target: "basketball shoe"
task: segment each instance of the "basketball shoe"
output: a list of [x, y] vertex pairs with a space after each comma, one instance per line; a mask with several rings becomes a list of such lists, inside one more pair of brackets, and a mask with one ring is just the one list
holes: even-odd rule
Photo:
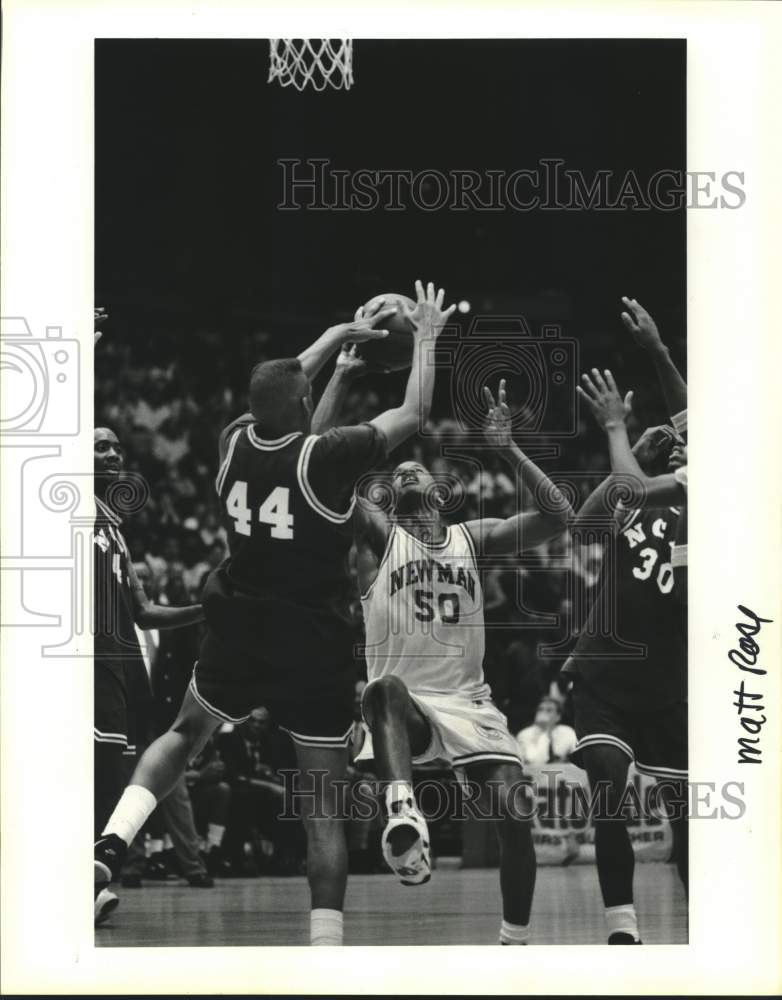
[[427, 883], [431, 876], [431, 866], [429, 837], [427, 823], [416, 807], [412, 799], [408, 798], [392, 804], [389, 818], [381, 839], [381, 848], [384, 860], [404, 885], [417, 885]]
[[107, 920], [111, 913], [116, 909], [119, 904], [119, 899], [116, 894], [105, 888], [99, 889], [96, 887], [94, 902], [94, 924], [97, 926]]
[[94, 880], [96, 889], [104, 887], [117, 877], [124, 861], [127, 851], [127, 846], [121, 838], [114, 834], [109, 834], [98, 839], [94, 846]]

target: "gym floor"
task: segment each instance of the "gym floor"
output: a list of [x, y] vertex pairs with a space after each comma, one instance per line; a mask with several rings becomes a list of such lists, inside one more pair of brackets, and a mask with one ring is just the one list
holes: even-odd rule
[[[117, 889], [121, 902], [108, 921], [94, 932], [97, 946], [173, 946], [308, 945], [309, 892], [305, 877], [253, 879], [223, 879], [211, 889], [192, 889], [185, 883], [148, 883], [140, 890]], [[500, 917], [500, 899], [497, 869], [452, 869], [444, 866], [437, 869], [428, 885], [404, 888], [390, 875], [350, 876], [345, 911], [345, 945], [497, 945]], [[594, 864], [539, 868], [532, 918], [531, 945], [606, 943], [602, 903]], [[673, 864], [645, 863], [635, 866], [635, 898], [643, 944], [687, 944], [687, 912], [685, 896]]]

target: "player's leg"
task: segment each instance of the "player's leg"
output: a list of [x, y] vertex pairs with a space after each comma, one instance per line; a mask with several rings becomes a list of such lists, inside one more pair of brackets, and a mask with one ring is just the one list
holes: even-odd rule
[[503, 919], [500, 931], [500, 943], [504, 945], [520, 945], [528, 943], [530, 916], [536, 878], [536, 858], [533, 840], [531, 815], [533, 806], [529, 788], [520, 765], [508, 762], [488, 761], [467, 765], [464, 769], [468, 781], [481, 789], [477, 801], [480, 811], [478, 815], [490, 817], [495, 826], [500, 848], [500, 883], [502, 898]]
[[425, 752], [431, 739], [431, 731], [429, 723], [410, 697], [406, 685], [397, 676], [389, 675], [371, 682], [365, 689], [362, 701], [363, 715], [372, 735], [376, 773], [381, 780], [412, 783], [412, 758]]
[[108, 882], [117, 875], [128, 847], [154, 809], [158, 801], [168, 794], [182, 775], [189, 759], [198, 754], [221, 721], [203, 707], [189, 689], [185, 696], [177, 718], [170, 729], [151, 744], [142, 756], [127, 787], [124, 791], [95, 846], [95, 862], [96, 882]]
[[124, 755], [128, 741], [128, 721], [127, 694], [121, 667], [114, 667], [97, 658], [94, 664], [94, 818], [95, 836], [99, 835], [121, 795], [126, 783], [126, 769]]
[[128, 785], [95, 847], [95, 864], [96, 880], [116, 877], [127, 847], [156, 806], [157, 802], [169, 793], [185, 770], [188, 761], [200, 752], [216, 728], [224, 721], [242, 721], [253, 706], [252, 676], [257, 663], [238, 640], [230, 644], [208, 629], [202, 642], [192, 679], [175, 721], [169, 729], [149, 746], [141, 758]]
[[573, 688], [574, 721], [578, 743], [570, 759], [587, 771], [592, 797], [597, 805], [592, 811], [598, 877], [604, 904], [609, 944], [640, 944], [633, 897], [634, 855], [626, 822], [621, 816], [622, 800], [626, 789], [629, 766], [637, 747], [637, 718], [630, 713], [620, 711], [602, 697], [601, 693], [577, 678]]
[[94, 742], [94, 829], [96, 838], [100, 835], [120, 797], [125, 786], [125, 779], [123, 755], [123, 747], [120, 743], [103, 741], [96, 732]]
[[619, 814], [622, 797], [626, 788], [630, 757], [617, 745], [595, 743], [581, 749], [581, 757], [593, 793], [599, 790], [598, 807], [593, 817], [597, 871], [606, 914], [609, 944], [629, 944], [640, 943], [633, 897], [633, 883], [635, 860], [626, 822]]
[[[127, 700], [125, 687], [120, 670], [96, 658], [94, 666], [94, 830], [97, 838], [121, 796], [125, 785], [126, 776], [124, 754], [127, 743]], [[104, 922], [117, 907], [120, 899], [107, 888], [103, 878], [96, 878], [94, 888], [94, 919], [96, 926]]]
[[689, 889], [688, 874], [689, 868], [688, 820], [687, 816], [688, 800], [688, 787], [686, 779], [665, 778], [660, 780], [659, 789], [659, 795], [665, 806], [665, 811], [670, 823], [673, 839], [673, 852], [679, 876], [687, 896]]
[[[147, 822], [130, 844], [121, 870], [121, 884], [123, 888], [141, 888], [143, 879], [147, 868], [147, 861], [144, 841], [146, 832], [151, 824]], [[125, 779], [123, 783], [123, 791], [129, 782], [138, 759], [143, 751], [138, 749], [138, 743], [134, 752], [130, 750], [137, 738], [138, 728], [134, 723], [130, 712], [129, 717], [129, 748], [123, 756], [124, 771]], [[105, 826], [110, 814], [96, 831], [96, 839]]]
[[[689, 854], [688, 819], [685, 806], [684, 811], [671, 820], [671, 825], [674, 842], [674, 848], [677, 870], [683, 885], [686, 897], [689, 893]], [[677, 801], [687, 800], [687, 790], [686, 785], [675, 794]]]
[[347, 881], [348, 863], [344, 813], [345, 795], [338, 785], [345, 782], [348, 762], [347, 747], [312, 747], [295, 743], [299, 772], [294, 790], [298, 811], [305, 829], [307, 841], [307, 875], [311, 896], [311, 945], [339, 945], [343, 944], [342, 912]]
[[142, 755], [131, 779], [131, 785], [140, 785], [147, 789], [158, 799], [164, 798], [173, 788], [184, 772], [188, 761], [200, 753], [217, 727], [222, 721], [203, 706], [188, 688], [177, 716], [170, 729], [155, 740]]
[[199, 850], [199, 839], [195, 824], [193, 809], [183, 773], [174, 784], [172, 789], [159, 803], [162, 820], [171, 840], [183, 876], [192, 888], [208, 888], [214, 885]]
[[688, 811], [689, 801], [688, 778], [688, 709], [686, 701], [680, 701], [663, 709], [647, 713], [639, 726], [635, 749], [637, 770], [658, 780], [655, 791], [657, 799], [663, 806], [672, 830], [674, 853], [678, 872], [686, 893], [688, 893]]
[[[278, 801], [278, 825], [290, 829], [282, 834], [290, 843], [297, 844], [302, 825], [306, 836], [307, 874], [311, 896], [310, 941], [312, 945], [341, 945], [343, 941], [343, 909], [348, 869], [347, 843], [345, 834], [347, 790], [348, 746], [352, 729], [354, 690], [353, 674], [345, 668], [352, 654], [352, 639], [347, 644], [338, 630], [326, 628], [321, 631], [324, 654], [317, 671], [295, 659], [303, 648], [289, 641], [290, 661], [298, 668], [287, 675], [310, 676], [321, 684], [309, 691], [301, 682], [293, 685], [281, 700], [263, 698], [260, 687], [256, 704], [265, 704], [272, 717], [293, 741], [297, 764], [293, 782]], [[290, 805], [300, 820], [290, 816]]]
[[[96, 732], [94, 744], [94, 820], [95, 838], [99, 835], [121, 795], [124, 787], [123, 748], [121, 744], [105, 742], [101, 741]], [[94, 890], [94, 921], [96, 926], [104, 922], [117, 907], [120, 899], [106, 887], [105, 880], [96, 878]]]
[[431, 725], [410, 696], [406, 686], [399, 678], [390, 675], [371, 682], [365, 689], [362, 702], [362, 712], [371, 732], [376, 774], [385, 784], [385, 804], [389, 818], [381, 839], [381, 847], [385, 860], [405, 885], [421, 884], [429, 880], [431, 873], [428, 829], [424, 818], [416, 806], [412, 782], [412, 758], [424, 753], [431, 743]]
[[206, 864], [207, 872], [211, 875], [229, 875], [231, 870], [225, 855], [225, 843], [232, 796], [232, 788], [228, 783], [223, 781], [212, 784], [197, 783], [188, 789], [195, 825], [197, 832], [205, 838]]

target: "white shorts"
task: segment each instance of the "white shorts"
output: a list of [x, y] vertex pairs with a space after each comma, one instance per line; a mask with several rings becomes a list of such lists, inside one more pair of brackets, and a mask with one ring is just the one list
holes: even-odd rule
[[[442, 694], [412, 692], [408, 689], [410, 697], [430, 724], [432, 738], [425, 752], [413, 758], [414, 763], [422, 764], [438, 759], [444, 759], [456, 770], [470, 764], [488, 761], [521, 764], [519, 746], [509, 731], [506, 718], [487, 697], [466, 695], [458, 692]], [[371, 733], [367, 732], [363, 745], [355, 761], [372, 759], [374, 755]]]

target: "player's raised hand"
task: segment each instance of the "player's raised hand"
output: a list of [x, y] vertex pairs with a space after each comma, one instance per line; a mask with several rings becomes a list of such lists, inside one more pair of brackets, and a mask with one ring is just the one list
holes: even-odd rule
[[[386, 302], [386, 298], [378, 298], [368, 309], [364, 306], [359, 306], [355, 313], [354, 318], [356, 322], [366, 319], [377, 320], [381, 311], [385, 310]], [[390, 315], [398, 311], [395, 307], [384, 313], [384, 315]]]
[[506, 398], [506, 380], [502, 379], [499, 384], [498, 397], [496, 402], [488, 386], [484, 386], [483, 395], [488, 411], [484, 426], [484, 432], [488, 445], [496, 449], [509, 447], [513, 444], [512, 436], [511, 415]]
[[[395, 307], [383, 308], [382, 300], [373, 310], [366, 312], [361, 306], [356, 312], [352, 322], [340, 324], [330, 328], [327, 333], [336, 335], [342, 345], [382, 339], [388, 336], [388, 330], [382, 328], [382, 322], [399, 311]], [[381, 324], [378, 328], [376, 324]]]
[[632, 299], [623, 296], [622, 300], [627, 310], [621, 313], [621, 318], [625, 326], [633, 336], [635, 340], [642, 348], [649, 350], [663, 346], [657, 326], [651, 316], [644, 307], [640, 305], [636, 299]]
[[359, 355], [355, 344], [346, 343], [342, 347], [337, 357], [335, 365], [336, 371], [347, 378], [354, 379], [362, 376], [369, 370], [366, 362]]
[[425, 290], [422, 281], [416, 280], [415, 284], [416, 298], [415, 308], [411, 309], [402, 302], [403, 315], [410, 320], [414, 327], [414, 336], [421, 338], [436, 337], [441, 331], [456, 308], [455, 303], [443, 310], [443, 305], [445, 294], [444, 289], [440, 288], [436, 293], [434, 283], [429, 282]]
[[592, 377], [586, 374], [582, 375], [583, 387], [578, 385], [577, 390], [582, 398], [587, 402], [597, 421], [604, 430], [625, 422], [631, 413], [633, 392], [629, 391], [623, 400], [619, 393], [611, 372], [606, 369], [602, 376], [598, 369], [592, 368]]
[[665, 425], [660, 425], [646, 428], [631, 449], [634, 456], [643, 469], [648, 468], [662, 451], [671, 449], [672, 444], [678, 439], [672, 427]]

